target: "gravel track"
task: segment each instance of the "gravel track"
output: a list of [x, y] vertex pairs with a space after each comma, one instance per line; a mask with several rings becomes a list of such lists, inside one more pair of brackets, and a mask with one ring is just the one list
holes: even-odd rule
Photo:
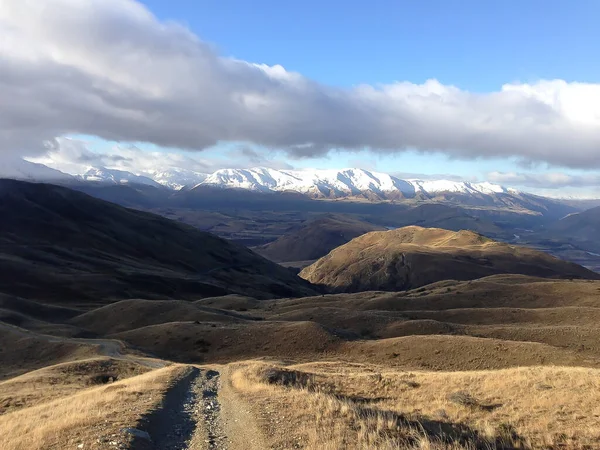
[[[221, 409], [218, 399], [220, 384], [219, 372], [211, 370], [203, 370], [190, 366], [184, 375], [179, 378], [166, 394], [161, 407], [154, 411], [144, 419], [145, 425], [141, 428], [149, 434], [152, 440], [151, 447], [156, 450], [227, 450], [227, 440], [221, 424]], [[131, 450], [147, 449], [149, 443], [138, 439], [133, 442]]]
[[202, 411], [207, 438], [208, 449], [227, 450], [227, 440], [223, 430], [221, 418], [221, 406], [218, 400], [218, 394], [220, 387], [220, 373], [213, 370], [208, 370], [202, 380]]

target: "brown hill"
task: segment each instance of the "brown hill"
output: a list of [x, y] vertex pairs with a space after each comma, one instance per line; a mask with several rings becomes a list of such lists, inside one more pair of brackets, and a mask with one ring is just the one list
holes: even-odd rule
[[204, 298], [194, 302], [196, 305], [221, 309], [239, 311], [244, 311], [256, 308], [260, 305], [261, 301], [251, 297], [231, 294], [225, 296]]
[[356, 292], [374, 290], [394, 291], [410, 289], [443, 280], [471, 280], [495, 274], [519, 274], [542, 277], [600, 279], [600, 275], [575, 264], [563, 261], [544, 253], [530, 249], [497, 242], [470, 231], [454, 232], [442, 229], [411, 226], [391, 231], [370, 233], [357, 238], [333, 251], [302, 271], [300, 275], [312, 283], [322, 285], [336, 292]]
[[258, 253], [273, 261], [280, 262], [303, 261], [315, 260], [327, 254], [333, 249], [346, 243], [358, 236], [374, 231], [381, 231], [385, 228], [342, 215], [330, 215], [304, 224], [298, 231], [283, 236], [269, 244], [256, 248]]
[[210, 323], [176, 322], [149, 326], [111, 335], [112, 338], [121, 340], [160, 357], [176, 361], [186, 361], [219, 363], [261, 357], [273, 357], [285, 359], [294, 358], [310, 359], [324, 352], [333, 350], [340, 344], [340, 340], [323, 327], [313, 322], [248, 321], [244, 323], [224, 323], [218, 324]]
[[124, 208], [63, 187], [0, 179], [0, 292], [45, 302], [79, 302], [83, 305], [100, 304], [123, 298], [195, 298], [232, 293], [241, 293], [259, 298], [305, 295], [314, 292], [310, 285], [287, 270], [257, 255], [248, 249], [185, 225], [156, 215]]
[[184, 321], [196, 321], [220, 323], [234, 323], [244, 321], [238, 314], [200, 306], [192, 302], [172, 300], [149, 300], [133, 299], [116, 302], [83, 314], [71, 320], [70, 323], [83, 329], [102, 335], [106, 335], [162, 323]]

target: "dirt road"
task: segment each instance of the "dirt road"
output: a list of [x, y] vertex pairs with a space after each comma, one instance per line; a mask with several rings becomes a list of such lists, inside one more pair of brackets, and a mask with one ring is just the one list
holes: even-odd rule
[[[232, 389], [228, 379], [223, 380], [220, 372], [211, 368], [204, 368], [189, 366], [179, 379], [175, 381], [163, 399], [162, 406], [144, 419], [144, 425], [139, 428], [148, 433], [152, 439], [151, 448], [158, 450], [261, 450], [267, 448], [246, 404], [239, 400]], [[148, 449], [150, 444], [141, 438], [132, 444], [131, 450]]]
[[[169, 450], [261, 450], [267, 448], [248, 406], [236, 394], [229, 380], [229, 373], [227, 367], [200, 367], [190, 365], [168, 390], [159, 409], [152, 412], [144, 418], [144, 425], [138, 428], [151, 436], [151, 442], [143, 438], [136, 438], [130, 448], [134, 450], [142, 449]], [[126, 345], [121, 341], [110, 339], [92, 339], [68, 338], [39, 334], [11, 325], [0, 323], [0, 327], [5, 327], [26, 337], [42, 338], [50, 342], [67, 342], [96, 347], [99, 355], [115, 359], [131, 361], [153, 369], [164, 367], [171, 362], [128, 354]]]

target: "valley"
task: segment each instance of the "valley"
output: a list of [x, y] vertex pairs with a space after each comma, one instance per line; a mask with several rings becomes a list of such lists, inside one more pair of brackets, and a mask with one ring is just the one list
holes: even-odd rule
[[[468, 214], [469, 210], [441, 204], [400, 205], [322, 201], [303, 210], [264, 210], [264, 196], [244, 208], [164, 210], [162, 216], [109, 203], [65, 187], [1, 180], [2, 232], [0, 290], [0, 449], [197, 449], [330, 448], [531, 449], [594, 448], [599, 441], [596, 379], [600, 364], [600, 274], [507, 240], [506, 229], [490, 219]], [[567, 222], [543, 227], [548, 235], [593, 222], [593, 212], [572, 215]], [[253, 230], [269, 242], [247, 249], [238, 238]], [[200, 224], [213, 233], [231, 233], [229, 241], [200, 230]], [[335, 210], [323, 214], [320, 204]]]

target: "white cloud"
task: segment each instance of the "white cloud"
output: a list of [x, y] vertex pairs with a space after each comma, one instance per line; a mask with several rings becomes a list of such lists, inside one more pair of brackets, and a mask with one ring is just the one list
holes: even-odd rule
[[276, 155], [246, 146], [239, 146], [227, 152], [220, 157], [202, 158], [202, 153], [182, 152], [148, 151], [133, 145], [122, 145], [116, 144], [101, 151], [90, 151], [90, 143], [82, 139], [66, 138], [58, 138], [52, 141], [52, 146], [42, 155], [26, 158], [32, 162], [36, 162], [72, 175], [82, 174], [92, 167], [103, 167], [131, 172], [137, 175], [143, 175], [150, 176], [154, 173], [172, 169], [180, 169], [200, 173], [210, 173], [223, 168], [245, 168], [257, 166], [266, 166], [277, 169], [294, 169], [291, 165], [277, 158]]
[[292, 157], [321, 156], [333, 148], [359, 149], [368, 148], [382, 152], [394, 152], [414, 148], [423, 151], [441, 151], [456, 158], [518, 157], [525, 161], [541, 161], [556, 165], [585, 168], [600, 167], [600, 85], [552, 80], [528, 84], [508, 84], [491, 93], [475, 94], [431, 80], [421, 85], [404, 82], [378, 86], [361, 85], [349, 90], [323, 85], [278, 66], [267, 66], [222, 57], [182, 25], [157, 20], [144, 6], [132, 0], [2, 0], [0, 8], [0, 151], [31, 155], [45, 153], [44, 142], [70, 134], [85, 134], [122, 142], [149, 142], [162, 146], [202, 150], [221, 141], [241, 141], [284, 150]]
[[559, 172], [533, 173], [513, 172], [491, 172], [486, 175], [489, 181], [498, 183], [547, 189], [559, 189], [567, 187], [579, 188], [586, 187], [600, 187], [600, 174], [596, 173], [591, 173], [571, 174]]

